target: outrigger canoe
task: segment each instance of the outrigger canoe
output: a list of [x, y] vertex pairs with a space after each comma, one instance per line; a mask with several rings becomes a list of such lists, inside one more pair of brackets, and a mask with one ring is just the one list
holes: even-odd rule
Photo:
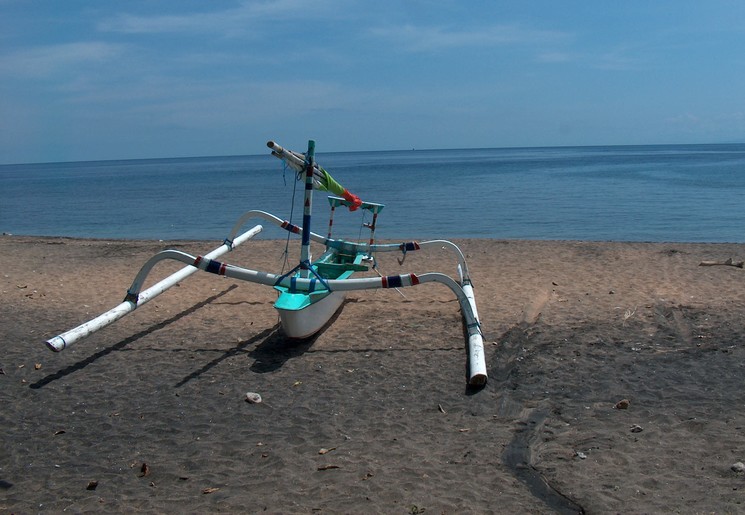
[[[365, 202], [342, 186], [324, 169], [315, 162], [315, 142], [310, 140], [305, 154], [288, 150], [271, 141], [267, 143], [273, 154], [295, 171], [304, 184], [304, 206], [302, 227], [263, 211], [249, 211], [240, 217], [221, 246], [201, 257], [174, 250], [165, 250], [150, 258], [140, 269], [121, 304], [87, 322], [47, 340], [46, 345], [54, 351], [62, 351], [77, 341], [109, 325], [159, 295], [198, 270], [273, 287], [279, 293], [274, 308], [278, 311], [283, 332], [290, 338], [308, 338], [318, 333], [332, 318], [342, 305], [347, 292], [370, 289], [411, 287], [433, 282], [447, 286], [458, 299], [467, 335], [467, 383], [471, 386], [483, 386], [487, 380], [482, 333], [471, 280], [463, 253], [455, 244], [446, 240], [416, 241], [388, 244], [375, 244], [375, 229], [383, 204]], [[260, 218], [302, 238], [299, 262], [292, 270], [283, 274], [265, 272], [221, 262], [216, 259], [258, 234], [263, 228], [261, 224], [241, 233], [246, 221]], [[445, 248], [452, 251], [457, 262], [458, 280], [439, 272], [366, 277], [354, 277], [359, 273], [373, 269], [377, 272], [374, 255], [381, 252], [399, 252], [403, 254], [430, 248]], [[333, 218], [336, 209], [343, 206], [351, 210], [362, 209], [372, 214], [372, 222], [364, 225], [371, 231], [369, 241], [354, 242], [332, 237]], [[313, 196], [314, 189], [329, 191], [330, 214], [328, 235], [324, 236], [311, 231]], [[143, 291], [143, 286], [154, 265], [165, 260], [179, 261], [188, 265]], [[324, 244], [325, 250], [317, 260], [312, 259], [310, 241]]]

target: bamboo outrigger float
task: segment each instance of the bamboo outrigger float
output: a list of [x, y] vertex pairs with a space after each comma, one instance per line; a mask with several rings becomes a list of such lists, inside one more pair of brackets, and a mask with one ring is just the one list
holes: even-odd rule
[[[468, 385], [483, 386], [487, 380], [483, 341], [473, 288], [465, 259], [460, 249], [451, 242], [444, 240], [390, 244], [376, 244], [374, 235], [378, 216], [384, 205], [362, 201], [339, 184], [322, 168], [315, 163], [315, 143], [311, 140], [305, 154], [290, 151], [271, 141], [267, 144], [272, 150], [272, 154], [282, 160], [304, 180], [304, 208], [302, 228], [264, 211], [250, 211], [241, 216], [222, 245], [204, 256], [194, 256], [177, 250], [165, 250], [150, 258], [137, 274], [122, 303], [93, 319], [46, 341], [47, 347], [60, 352], [82, 338], [109, 325], [159, 295], [198, 270], [274, 287], [279, 294], [274, 306], [279, 313], [283, 331], [289, 338], [308, 338], [323, 328], [343, 303], [346, 292], [358, 290], [408, 287], [434, 282], [447, 286], [458, 299], [468, 337]], [[262, 272], [221, 262], [216, 259], [261, 232], [263, 227], [258, 225], [240, 234], [244, 224], [254, 218], [263, 219], [301, 237], [300, 261], [296, 267], [284, 274]], [[441, 273], [410, 274], [354, 278], [353, 274], [375, 268], [374, 254], [380, 252], [401, 252], [405, 257], [408, 252], [435, 247], [445, 248], [453, 252], [458, 263], [459, 281]], [[363, 209], [372, 213], [372, 223], [366, 225], [371, 231], [369, 242], [353, 242], [332, 238], [333, 213], [342, 205], [352, 210]], [[311, 214], [314, 189], [326, 190], [333, 194], [329, 198], [331, 209], [328, 235], [324, 237], [311, 231]], [[174, 260], [188, 265], [143, 291], [144, 282], [155, 265], [165, 260]], [[327, 250], [316, 260], [312, 261], [310, 241], [323, 244]]]

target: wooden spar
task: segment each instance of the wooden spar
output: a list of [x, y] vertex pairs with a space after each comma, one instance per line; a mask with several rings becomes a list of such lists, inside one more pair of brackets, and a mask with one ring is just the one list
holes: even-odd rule
[[[306, 155], [284, 148], [273, 141], [268, 141], [267, 146], [273, 150], [272, 155], [283, 161], [292, 169], [299, 174], [305, 172], [305, 167]], [[316, 181], [321, 179], [325, 176], [320, 166], [314, 161], [312, 170]]]
[[[268, 141], [267, 146], [273, 150], [272, 155], [283, 160], [292, 168], [297, 172], [301, 172], [304, 168], [305, 160], [305, 156], [299, 153], [284, 148], [273, 141]], [[314, 170], [319, 170], [318, 164], [314, 164]]]
[[[144, 291], [135, 295], [133, 300], [128, 292], [127, 300], [117, 306], [93, 319], [46, 341], [46, 345], [52, 350], [58, 352], [63, 350], [79, 340], [111, 324], [150, 300], [156, 297], [189, 276], [196, 272], [198, 268], [191, 266], [187, 266], [171, 275]], [[227, 242], [206, 255], [211, 259], [218, 257], [222, 255], [261, 232], [262, 226], [258, 225], [237, 237], [234, 241]]]
[[[471, 282], [462, 285], [447, 275], [440, 273], [426, 273], [421, 275], [411, 274], [336, 280], [330, 279], [325, 282], [330, 291], [338, 292], [359, 290], [408, 287], [431, 282], [436, 282], [445, 285], [455, 294], [460, 306], [468, 334], [468, 350], [469, 386], [480, 386], [485, 384], [487, 379], [483, 340]], [[172, 250], [165, 250], [153, 257], [144, 265], [130, 289], [130, 295], [138, 296], [139, 288], [154, 265], [162, 260], [171, 259], [195, 266], [202, 270], [240, 280], [272, 286], [292, 287], [298, 292], [306, 292], [313, 289], [318, 290], [319, 286], [315, 278], [298, 278], [257, 271], [216, 261], [206, 257], [196, 257], [180, 251]]]

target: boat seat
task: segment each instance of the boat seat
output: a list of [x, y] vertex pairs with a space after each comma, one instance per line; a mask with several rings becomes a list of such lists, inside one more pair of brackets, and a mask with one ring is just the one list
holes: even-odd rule
[[357, 272], [368, 271], [369, 267], [365, 265], [352, 263], [325, 263], [321, 262], [314, 265], [320, 273], [327, 272], [337, 272], [352, 271]]

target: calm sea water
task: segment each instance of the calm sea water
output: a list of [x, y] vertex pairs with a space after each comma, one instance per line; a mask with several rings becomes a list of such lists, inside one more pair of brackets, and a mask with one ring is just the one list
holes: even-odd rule
[[[317, 159], [336, 179], [365, 200], [386, 204], [378, 222], [379, 239], [473, 238], [709, 242], [745, 242], [745, 144], [719, 145], [624, 146], [403, 151], [386, 152], [318, 153]], [[302, 224], [301, 185], [296, 183], [293, 173], [268, 154], [255, 156], [85, 162], [0, 166], [0, 233], [106, 238], [193, 239], [222, 241], [242, 212], [258, 208]], [[335, 221], [336, 236], [352, 239], [368, 237], [359, 227], [364, 220], [360, 213], [338, 212]], [[326, 234], [328, 209], [324, 193], [315, 194], [314, 231]], [[264, 222], [263, 238], [285, 238], [285, 232]]]

